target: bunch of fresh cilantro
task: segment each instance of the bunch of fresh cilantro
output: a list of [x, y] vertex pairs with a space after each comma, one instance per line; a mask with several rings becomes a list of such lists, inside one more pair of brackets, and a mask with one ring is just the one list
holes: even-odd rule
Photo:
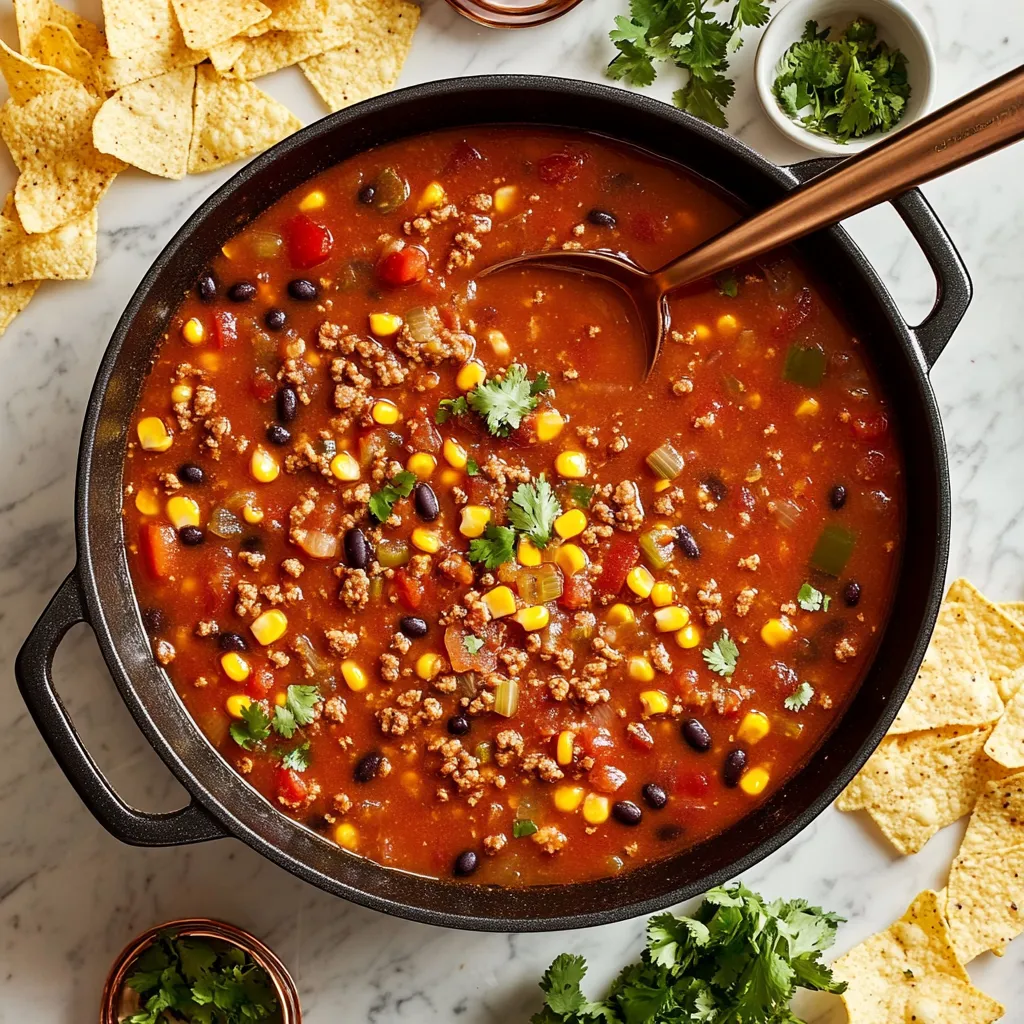
[[803, 35], [781, 58], [773, 88], [776, 99], [783, 111], [811, 131], [841, 142], [891, 128], [902, 118], [911, 91], [907, 75], [907, 62], [903, 53], [878, 40], [876, 26], [868, 20], [859, 19], [850, 23], [837, 39], [829, 39], [829, 28], [819, 31], [816, 21], [807, 22]]
[[832, 945], [841, 918], [800, 900], [767, 902], [740, 883], [710, 890], [692, 918], [664, 913], [648, 920], [647, 944], [640, 961], [625, 967], [602, 1002], [589, 1002], [581, 988], [587, 965], [582, 957], [563, 953], [554, 961], [539, 984], [545, 994], [545, 1007], [532, 1017], [532, 1024], [797, 1024], [802, 1024], [789, 1007], [797, 988], [840, 993], [846, 985], [834, 981], [830, 969], [821, 962], [821, 953]]
[[[746, 26], [760, 27], [769, 20], [769, 9], [765, 0], [691, 0], [630, 0], [630, 17], [617, 16], [610, 38], [619, 52], [608, 67], [608, 75], [637, 86], [649, 86], [655, 81], [658, 62], [670, 62], [689, 73], [687, 83], [673, 94], [673, 103], [682, 109], [722, 128], [728, 127], [724, 111], [734, 93], [735, 85], [725, 74], [729, 66], [728, 57], [742, 46], [741, 30]], [[726, 15], [724, 8], [730, 6], [732, 11]]]

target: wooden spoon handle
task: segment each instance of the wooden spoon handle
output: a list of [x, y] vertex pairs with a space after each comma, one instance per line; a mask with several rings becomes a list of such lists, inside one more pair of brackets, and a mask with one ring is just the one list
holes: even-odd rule
[[653, 278], [663, 293], [720, 272], [842, 220], [1024, 137], [1024, 65], [946, 106], [803, 185], [763, 211], [745, 219], [654, 273]]

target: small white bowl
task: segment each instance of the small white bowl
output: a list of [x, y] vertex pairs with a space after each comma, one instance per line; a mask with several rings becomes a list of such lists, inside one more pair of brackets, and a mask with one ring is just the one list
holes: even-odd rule
[[[784, 135], [811, 150], [830, 155], [849, 156], [869, 147], [884, 137], [907, 126], [927, 112], [933, 100], [935, 61], [933, 50], [920, 22], [900, 0], [792, 0], [775, 13], [763, 34], [755, 56], [755, 79], [759, 98], [768, 116]], [[840, 31], [858, 16], [877, 25], [879, 39], [892, 48], [901, 50], [907, 58], [907, 71], [911, 92], [903, 117], [891, 132], [878, 132], [842, 144], [810, 131], [789, 117], [778, 104], [772, 92], [778, 63], [789, 47], [801, 37], [807, 20], [818, 22], [819, 31], [827, 27]]]

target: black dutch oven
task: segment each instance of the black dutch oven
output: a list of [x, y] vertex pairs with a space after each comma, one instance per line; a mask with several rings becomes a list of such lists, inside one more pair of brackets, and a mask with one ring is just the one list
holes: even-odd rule
[[[178, 845], [234, 836], [298, 876], [329, 892], [384, 912], [432, 924], [480, 930], [521, 931], [585, 927], [657, 911], [744, 872], [797, 834], [837, 796], [878, 744], [901, 704], [920, 664], [939, 604], [947, 560], [950, 505], [947, 461], [940, 419], [928, 372], [968, 307], [971, 282], [948, 236], [919, 191], [896, 198], [894, 205], [923, 250], [937, 278], [937, 298], [931, 313], [915, 328], [905, 323], [876, 273], [845, 232], [838, 228], [812, 236], [799, 249], [837, 298], [867, 348], [895, 408], [905, 461], [908, 528], [890, 617], [867, 675], [835, 729], [796, 775], [739, 823], [684, 853], [616, 877], [563, 886], [505, 889], [422, 878], [349, 855], [279, 812], [232, 769], [195, 726], [151, 652], [130, 581], [121, 526], [122, 467], [130, 418], [166, 321], [211, 255], [246, 223], [312, 175], [364, 149], [428, 130], [493, 123], [553, 125], [602, 133], [676, 161], [756, 210], [827, 166], [826, 160], [781, 169], [714, 128], [658, 101], [608, 87], [543, 77], [496, 76], [435, 82], [364, 102], [303, 129], [245, 167], [203, 204], [161, 253], [141, 283], [114, 332], [95, 381], [82, 434], [76, 494], [77, 565], [55, 595], [20, 652], [15, 668], [22, 694], [51, 751], [86, 805], [105, 828], [124, 842], [145, 846]], [[111, 787], [80, 740], [54, 688], [50, 667], [56, 648], [72, 624], [89, 622], [114, 680], [140, 729], [192, 797], [187, 807], [169, 814], [151, 814], [129, 807]]]

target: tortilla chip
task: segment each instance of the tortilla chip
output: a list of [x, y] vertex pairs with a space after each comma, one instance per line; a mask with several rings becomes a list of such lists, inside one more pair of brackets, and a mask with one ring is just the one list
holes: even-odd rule
[[83, 84], [92, 92], [98, 95], [105, 92], [96, 63], [91, 53], [79, 44], [68, 28], [55, 22], [46, 22], [41, 27], [34, 40], [34, 51], [37, 55], [36, 59], [46, 65], [57, 68]]
[[380, 0], [372, 4], [359, 0], [352, 0], [356, 10], [353, 39], [347, 45], [300, 62], [301, 70], [332, 111], [388, 91], [396, 84], [409, 51], [420, 14], [420, 7], [405, 0]]
[[107, 99], [97, 114], [93, 126], [93, 141], [98, 151], [115, 156], [152, 174], [175, 179], [183, 178], [187, 172], [189, 147], [192, 133], [192, 110], [195, 73], [193, 67], [187, 67], [125, 87]]
[[246, 47], [246, 42], [244, 38], [234, 38], [209, 48], [209, 59], [216, 70], [222, 74], [229, 72], [232, 66], [237, 60]]
[[1011, 601], [1009, 602], [999, 602], [998, 607], [1002, 612], [1020, 623], [1024, 624], [1024, 601]]
[[143, 52], [127, 58], [116, 58], [111, 56], [105, 47], [97, 58], [97, 64], [102, 82], [107, 92], [114, 92], [123, 87], [185, 67], [192, 67], [206, 59], [207, 53], [190, 49], [182, 42], [166, 51], [155, 51]]
[[[985, 753], [999, 764], [1008, 769], [1017, 770], [1024, 768], [1024, 686], [1019, 686], [1017, 691], [1008, 704], [985, 745]], [[1024, 681], [1024, 669], [1020, 674]]]
[[46, 63], [37, 47], [38, 36], [44, 25], [49, 22], [57, 24], [67, 29], [79, 46], [95, 57], [101, 48], [106, 48], [103, 34], [95, 24], [62, 7], [53, 0], [13, 0], [18, 27], [21, 53], [31, 58]]
[[169, 0], [102, 0], [103, 16], [107, 47], [113, 57], [125, 58], [147, 51], [169, 52], [183, 36]]
[[992, 1024], [1004, 1014], [1004, 1008], [972, 985], [969, 976], [957, 959], [951, 941], [949, 928], [942, 914], [942, 898], [932, 890], [919, 894], [903, 916], [888, 929], [869, 938], [833, 963], [832, 970], [836, 979], [847, 982], [848, 988], [842, 996], [851, 1024], [909, 1024], [912, 1020], [934, 1024]]
[[11, 49], [0, 40], [0, 71], [7, 83], [12, 102], [16, 104], [24, 104], [73, 79], [60, 70], [23, 56]]
[[997, 721], [1004, 707], [996, 688], [989, 678], [977, 638], [961, 607], [948, 602], [943, 605], [920, 670], [907, 698], [889, 731], [893, 735], [952, 725], [985, 725]]
[[1001, 952], [1005, 945], [1024, 930], [1024, 772], [987, 783], [983, 790], [949, 874], [947, 909], [953, 943], [960, 961], [965, 963], [986, 950]]
[[984, 754], [983, 748], [992, 731], [989, 727], [950, 726], [946, 728], [884, 738], [872, 756], [835, 803], [840, 811], [866, 810], [893, 846], [904, 856], [918, 852], [936, 832], [972, 811], [984, 784], [999, 770]]
[[316, 31], [328, 16], [329, 0], [263, 0], [271, 9], [272, 13], [265, 23], [264, 31], [274, 30], [287, 31]]
[[60, 280], [86, 279], [92, 276], [96, 261], [98, 226], [97, 212], [95, 208], [49, 233], [29, 234], [24, 231], [16, 212], [13, 195], [9, 195], [0, 218], [0, 285], [9, 285], [26, 281], [47, 279]]
[[287, 108], [248, 82], [220, 77], [212, 67], [204, 65], [198, 69], [196, 88], [193, 131], [188, 162], [188, 173], [207, 171], [261, 152], [296, 131], [303, 124]]
[[172, 0], [174, 10], [187, 46], [193, 49], [205, 49], [238, 35], [251, 26], [268, 18], [272, 10], [258, 0]]
[[0, 336], [2, 336], [15, 318], [27, 305], [38, 288], [40, 281], [28, 281], [22, 283], [10, 285], [0, 285]]
[[961, 602], [968, 618], [974, 625], [989, 674], [1005, 701], [1014, 695], [1007, 682], [1024, 664], [1024, 626], [983, 595], [966, 579], [961, 578], [952, 583], [946, 597], [947, 602]]

